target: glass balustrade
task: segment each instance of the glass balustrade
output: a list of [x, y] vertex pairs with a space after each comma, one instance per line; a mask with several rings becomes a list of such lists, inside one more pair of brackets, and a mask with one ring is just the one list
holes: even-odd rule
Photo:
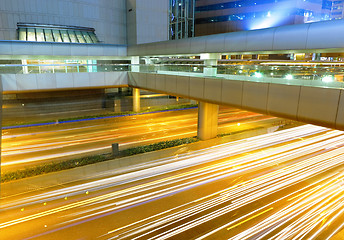
[[212, 66], [207, 66], [199, 64], [155, 64], [147, 65], [113, 64], [30, 64], [26, 65], [2, 64], [0, 67], [0, 74], [19, 74], [42, 73], [64, 73], [87, 72], [104, 72], [127, 71], [147, 73], [164, 74], [185, 76], [204, 77], [219, 78], [223, 79], [283, 84], [335, 88], [344, 88], [344, 67], [341, 65], [301, 65], [297, 66], [275, 65], [251, 65], [231, 64]]

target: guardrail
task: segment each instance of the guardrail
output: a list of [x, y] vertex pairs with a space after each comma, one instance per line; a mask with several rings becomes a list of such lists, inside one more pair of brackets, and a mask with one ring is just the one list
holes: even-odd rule
[[48, 73], [66, 73], [89, 72], [113, 72], [120, 71], [163, 74], [186, 76], [205, 77], [258, 82], [275, 83], [291, 85], [312, 86], [318, 87], [339, 88], [344, 88], [344, 65], [340, 64], [300, 64], [292, 65], [273, 63], [265, 63], [245, 65], [241, 64], [227, 64], [212, 66], [201, 64], [29, 64], [25, 65], [15, 64], [0, 64], [0, 74], [15, 74]]

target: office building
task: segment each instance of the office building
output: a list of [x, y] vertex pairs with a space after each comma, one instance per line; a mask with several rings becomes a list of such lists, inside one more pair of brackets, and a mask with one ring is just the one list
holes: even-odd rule
[[260, 1], [248, 0], [221, 0], [217, 1], [205, 0], [196, 1], [195, 16], [195, 36], [207, 35], [212, 34], [257, 29], [287, 25], [329, 20], [341, 18], [340, 9], [343, 4], [342, 1], [314, 0], [264, 0]]

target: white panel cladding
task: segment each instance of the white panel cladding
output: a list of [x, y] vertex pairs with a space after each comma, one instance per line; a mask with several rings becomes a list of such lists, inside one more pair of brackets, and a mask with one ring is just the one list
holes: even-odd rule
[[221, 102], [225, 104], [229, 104], [229, 103], [234, 106], [241, 107], [242, 105], [243, 85], [244, 82], [242, 81], [230, 80], [223, 79], [222, 82], [222, 87]]
[[137, 81], [137, 86], [142, 88], [146, 88], [147, 86], [147, 74], [145, 73], [139, 73], [139, 79], [141, 80]]
[[310, 24], [309, 30], [308, 31], [308, 35], [306, 48], [312, 49], [313, 48], [319, 49], [324, 48], [343, 48], [344, 46], [344, 41], [343, 43], [344, 36], [344, 32], [340, 30], [343, 28], [343, 24], [341, 25], [337, 24], [341, 22], [343, 23], [343, 19], [338, 21], [333, 21], [317, 22]]
[[150, 89], [156, 89], [156, 74], [147, 74], [147, 88]]
[[341, 90], [340, 93], [340, 97], [337, 110], [336, 124], [335, 128], [340, 129], [344, 129], [344, 90]]
[[165, 82], [166, 86], [166, 90], [173, 92], [176, 92], [177, 88], [177, 76], [175, 75], [166, 75]]
[[191, 39], [190, 42], [190, 53], [206, 53], [205, 42], [208, 36], [204, 36], [206, 37], [196, 37]]
[[175, 40], [170, 41], [172, 42], [163, 42], [164, 47], [166, 54], [175, 54], [177, 51], [178, 53], [177, 44]]
[[182, 96], [189, 96], [190, 88], [189, 82], [190, 78], [187, 76], [178, 76], [176, 80], [177, 80], [177, 88], [176, 93], [177, 93]]
[[118, 46], [117, 49], [118, 53], [118, 56], [127, 56], [127, 47], [125, 46]]
[[56, 79], [56, 75], [52, 73], [48, 73], [46, 74], [35, 74], [37, 79], [37, 89], [55, 89], [57, 88]]
[[321, 88], [313, 87], [301, 86], [300, 97], [298, 111], [298, 120], [306, 122], [321, 124], [325, 124], [326, 126], [335, 127], [337, 113], [340, 93], [340, 89]]
[[225, 34], [217, 34], [213, 36], [215, 37], [210, 37], [207, 39], [205, 44], [206, 44], [205, 50], [207, 50], [204, 52], [210, 53], [215, 51], [219, 49], [225, 49]]
[[[127, 2], [127, 8], [132, 10], [127, 12], [128, 26], [127, 30], [128, 32], [128, 38], [129, 44], [139, 44], [162, 41], [168, 40], [169, 26], [168, 8], [169, 0], [131, 0]], [[132, 21], [135, 19], [137, 21]]]
[[[103, 47], [103, 55], [106, 56], [118, 56], [119, 54], [119, 48], [117, 47], [113, 47], [106, 45], [104, 46]], [[88, 45], [88, 49], [89, 48], [92, 46]]]
[[29, 55], [38, 56], [74, 56], [72, 57], [81, 56], [127, 56], [127, 47], [125, 46], [114, 45], [96, 44], [86, 44], [64, 43], [50, 43], [36, 42], [14, 41], [0, 41], [0, 55], [6, 55], [31, 56]]
[[17, 87], [19, 91], [22, 90], [22, 91], [25, 90], [37, 89], [37, 81], [36, 74], [16, 74], [16, 77]]
[[90, 87], [90, 80], [89, 75], [91, 74], [87, 72], [83, 72], [81, 73], [72, 73], [73, 77], [73, 86], [74, 88], [85, 87]]
[[90, 73], [89, 76], [89, 84], [91, 87], [98, 86], [103, 86], [107, 85], [105, 83], [105, 73], [103, 72], [98, 72], [96, 73]]
[[246, 44], [246, 49], [247, 51], [264, 50], [272, 50], [273, 48], [274, 35], [276, 28], [274, 29], [264, 29], [249, 31], [247, 31]]
[[34, 45], [32, 45], [33, 53], [33, 55], [53, 55], [53, 48], [51, 43], [44, 44], [42, 43], [34, 43]]
[[156, 89], [162, 91], [166, 91], [166, 87], [165, 80], [166, 75], [164, 74], [156, 74]]
[[35, 43], [31, 42], [13, 42], [12, 45], [12, 54], [15, 55], [33, 55], [34, 52], [33, 49], [35, 45]]
[[128, 73], [126, 72], [106, 72], [104, 73], [105, 79], [105, 86], [109, 86], [124, 85], [128, 85]]
[[[326, 88], [288, 85], [269, 83], [251, 82], [236, 80], [217, 79], [180, 76], [174, 75], [177, 85], [176, 89], [167, 88], [165, 84], [165, 76], [168, 80], [170, 76], [161, 74], [145, 74], [135, 73], [135, 81], [130, 81], [129, 86], [136, 87], [140, 85], [145, 85], [140, 83], [141, 77], [148, 78], [156, 75], [156, 87], [149, 86], [150, 89], [176, 95], [184, 96], [202, 101], [216, 103], [238, 107], [244, 109], [286, 118], [307, 123], [316, 124], [327, 127], [336, 127], [337, 129], [344, 130], [344, 95], [343, 90]], [[218, 92], [221, 91], [221, 100], [219, 101]], [[222, 82], [221, 87], [216, 81]]]
[[190, 77], [189, 81], [190, 83], [190, 87], [189, 96], [192, 98], [200, 99], [204, 99], [204, 78], [200, 77]]
[[80, 44], [76, 45], [71, 45], [71, 55], [74, 56], [80, 56], [84, 55], [88, 53], [88, 47], [87, 45], [83, 45]]
[[248, 109], [253, 110], [260, 112], [267, 113], [266, 107], [267, 105], [269, 84], [265, 83], [253, 82], [244, 82], [243, 87], [243, 89], [242, 106]]
[[71, 44], [52, 44], [53, 50], [53, 55], [60, 56], [71, 56]]
[[[190, 38], [187, 40], [180, 40], [176, 41], [176, 54], [182, 54], [207, 53], [211, 52], [216, 53], [237, 53], [246, 52], [275, 51], [290, 53], [290, 50], [300, 50], [332, 49], [344, 48], [344, 32], [338, 30], [344, 28], [344, 20], [331, 20], [333, 21], [319, 22], [286, 26], [257, 30], [235, 32]], [[129, 47], [129, 55], [153, 55], [149, 50], [154, 49], [154, 54], [171, 54], [170, 50], [175, 47], [168, 48], [169, 44], [174, 45], [174, 41], [165, 41], [164, 44], [157, 45], [154, 43]], [[224, 47], [221, 43], [224, 35]]]
[[205, 85], [204, 94], [204, 98], [211, 101], [221, 102], [222, 88], [222, 79], [219, 79], [205, 78]]
[[229, 52], [238, 51], [246, 51], [247, 41], [247, 32], [235, 32], [231, 34], [227, 34], [225, 37], [225, 51]]
[[3, 55], [11, 55], [13, 54], [12, 47], [12, 42], [7, 41], [1, 42], [0, 40], [0, 54]]
[[88, 46], [88, 56], [103, 56], [104, 54], [104, 47], [103, 47], [99, 45], [93, 45], [95, 46], [90, 45], [92, 46]]
[[56, 75], [56, 86], [58, 89], [61, 88], [72, 88], [74, 87], [73, 80], [73, 75], [68, 73], [55, 73]]
[[175, 40], [176, 44], [176, 53], [184, 53], [189, 51], [190, 49], [190, 43], [191, 39], [189, 38], [185, 39], [183, 39]]
[[18, 89], [16, 79], [16, 74], [1, 74], [1, 79], [2, 83], [3, 91], [17, 91]]
[[306, 49], [306, 46], [308, 30], [310, 24], [302, 24], [298, 25], [293, 25], [278, 27], [275, 32], [274, 37], [273, 49], [276, 50], [292, 49], [295, 50], [302, 49]]
[[283, 115], [294, 118], [295, 120], [297, 117], [297, 111], [299, 102], [300, 86], [287, 85], [279, 84], [270, 84], [267, 108], [269, 114], [276, 115]]
[[55, 90], [62, 89], [74, 89], [89, 87], [98, 87], [117, 86], [128, 85], [128, 72], [111, 72], [101, 73], [103, 72], [91, 73], [86, 72], [84, 73], [63, 73], [31, 74], [1, 74], [1, 77], [4, 91], [18, 92], [23, 91]]

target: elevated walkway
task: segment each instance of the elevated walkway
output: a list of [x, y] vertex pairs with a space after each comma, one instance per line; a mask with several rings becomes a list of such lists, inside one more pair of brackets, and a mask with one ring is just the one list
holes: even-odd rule
[[344, 95], [343, 90], [344, 86], [342, 68], [341, 66], [316, 66], [316, 74], [313, 66], [308, 67], [290, 66], [279, 67], [245, 65], [229, 66], [214, 66], [215, 71], [209, 71], [214, 76], [207, 76], [205, 66], [185, 66], [182, 72], [179, 66], [138, 65], [130, 67], [134, 72], [120, 71], [98, 72], [64, 73], [18, 74], [0, 74], [4, 93], [10, 93], [30, 91], [43, 91], [69, 89], [127, 87], [139, 88], [192, 99], [208, 103], [233, 106], [239, 108], [308, 123], [344, 130]]
[[213, 77], [206, 77], [198, 73], [194, 74], [186, 73], [182, 76], [182, 72], [171, 74], [152, 73], [134, 72], [129, 72], [129, 86], [198, 100], [199, 101], [222, 105], [227, 105], [261, 113], [319, 125], [344, 130], [344, 94], [341, 86], [342, 82], [333, 83], [326, 86], [327, 82], [313, 82], [309, 81], [306, 85], [302, 80], [289, 81], [289, 83], [281, 79], [264, 79], [253, 77], [245, 77], [245, 79], [238, 79], [229, 75], [225, 78]]

